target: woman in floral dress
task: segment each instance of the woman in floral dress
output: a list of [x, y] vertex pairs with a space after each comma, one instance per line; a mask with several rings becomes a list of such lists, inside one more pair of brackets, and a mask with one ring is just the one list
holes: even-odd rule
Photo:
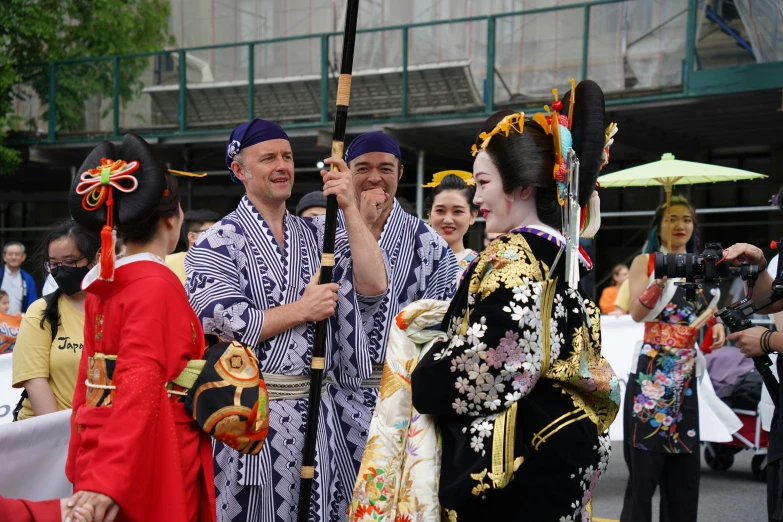
[[[566, 283], [561, 214], [557, 192], [553, 127], [570, 138], [581, 165], [580, 205], [586, 206], [604, 159], [605, 135], [603, 94], [597, 84], [587, 81], [577, 85], [572, 120], [564, 117], [525, 119], [524, 115], [501, 110], [487, 120], [477, 140], [473, 175], [478, 187], [474, 202], [482, 208], [488, 231], [501, 233], [469, 268], [441, 324], [446, 338], [432, 346], [413, 371], [411, 380], [413, 405], [419, 413], [436, 415], [443, 448], [438, 498], [446, 520], [464, 522], [484, 520], [554, 522], [591, 520], [592, 494], [607, 464], [610, 449], [606, 430], [616, 415], [619, 402], [617, 379], [601, 353], [600, 312], [583, 291], [573, 289]], [[583, 270], [591, 268], [590, 260], [583, 254], [579, 260]], [[569, 115], [568, 98], [555, 108]]]
[[[693, 253], [698, 251], [698, 236], [695, 231], [695, 212], [686, 199], [675, 195], [669, 206], [661, 205], [656, 212], [647, 247], [649, 253], [636, 257], [630, 272], [630, 313], [636, 321], [645, 323], [645, 334], [639, 350], [635, 372], [630, 375], [626, 391], [624, 415], [624, 456], [630, 473], [621, 518], [622, 522], [643, 522], [652, 520], [652, 497], [659, 483], [661, 487], [661, 512], [666, 513], [669, 521], [695, 521], [697, 516], [700, 469], [699, 409], [697, 393], [697, 349], [695, 345], [699, 329], [690, 326], [708, 309], [714, 296], [697, 291], [693, 302], [687, 299], [684, 289], [675, 285], [673, 280], [656, 280], [654, 274], [654, 252]], [[715, 324], [711, 333], [705, 334], [705, 340], [713, 349], [721, 346], [725, 339], [723, 325]]]

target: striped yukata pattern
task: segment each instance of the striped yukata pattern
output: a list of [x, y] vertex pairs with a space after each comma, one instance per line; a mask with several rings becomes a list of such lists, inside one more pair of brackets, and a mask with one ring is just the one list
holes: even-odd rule
[[[315, 323], [301, 324], [261, 343], [257, 342], [264, 324], [264, 310], [297, 301], [320, 264], [323, 225], [285, 213], [284, 220], [285, 243], [281, 249], [271, 230], [246, 195], [235, 210], [202, 235], [186, 257], [187, 289], [191, 304], [201, 319], [205, 333], [217, 334], [224, 340], [238, 340], [254, 348], [262, 372], [298, 376], [309, 376], [315, 332]], [[383, 296], [374, 298], [362, 297], [361, 308], [354, 291], [352, 268], [347, 238], [343, 228], [337, 234], [334, 280], [340, 284], [336, 314], [329, 320], [327, 330], [326, 373], [335, 384], [329, 384], [321, 402], [310, 521], [343, 521], [358, 464], [343, 450], [350, 444], [340, 439], [351, 429], [340, 426], [342, 410], [335, 404], [336, 389], [344, 389], [346, 394], [357, 391], [361, 381], [371, 374], [371, 358], [367, 334]], [[246, 456], [215, 442], [214, 448], [216, 497], [218, 522], [257, 522], [294, 521], [296, 516], [307, 407], [307, 399], [270, 401], [270, 428], [267, 440], [258, 456]]]

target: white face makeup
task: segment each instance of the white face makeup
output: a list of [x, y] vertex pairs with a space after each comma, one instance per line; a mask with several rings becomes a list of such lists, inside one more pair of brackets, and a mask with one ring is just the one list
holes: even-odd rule
[[515, 205], [515, 197], [504, 192], [502, 180], [499, 171], [486, 152], [480, 151], [474, 160], [473, 175], [476, 185], [476, 193], [473, 201], [480, 209], [480, 213], [486, 221], [486, 228], [489, 233], [505, 233], [521, 225], [522, 213], [519, 205]]

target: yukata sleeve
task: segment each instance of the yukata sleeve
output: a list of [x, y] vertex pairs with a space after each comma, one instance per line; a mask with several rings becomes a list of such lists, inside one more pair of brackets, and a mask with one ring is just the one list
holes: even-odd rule
[[[372, 320], [371, 316], [365, 317], [361, 310], [354, 284], [352, 259], [347, 237], [343, 228], [338, 228], [335, 246], [335, 264], [333, 274], [333, 281], [339, 284], [338, 300], [334, 315], [330, 319], [330, 330], [331, 346], [327, 346], [327, 365], [336, 381], [346, 389], [357, 390], [362, 380], [368, 378], [372, 372], [372, 364], [368, 338], [365, 332], [366, 322]], [[322, 229], [318, 228], [320, 245], [322, 242]], [[378, 297], [382, 298], [385, 294]]]
[[388, 285], [386, 291], [376, 296], [367, 296], [362, 294], [356, 293], [357, 304], [362, 323], [363, 329], [368, 336], [375, 324], [375, 315], [379, 313], [383, 303], [391, 294], [391, 265], [389, 261], [388, 255], [385, 249], [381, 248]]
[[200, 320], [205, 334], [217, 335], [221, 340], [228, 341], [236, 340], [253, 347], [258, 343], [264, 324], [264, 314], [249, 298], [246, 291], [249, 284], [247, 269], [249, 260], [245, 252], [246, 243], [240, 225], [223, 220], [220, 225], [205, 232], [187, 254], [185, 264], [187, 274], [186, 289], [190, 303]]
[[[521, 261], [488, 270], [481, 282], [468, 316], [455, 318], [449, 330], [450, 339], [433, 347], [420, 362], [412, 376], [413, 403], [421, 413], [475, 417], [491, 415], [508, 408], [531, 392], [559, 354], [563, 338], [551, 313], [555, 298], [555, 281], [538, 281], [523, 275], [530, 272], [531, 265]], [[564, 309], [555, 311], [564, 315]]]
[[443, 240], [438, 237], [438, 241], [434, 243], [429, 253], [429, 257], [428, 262], [432, 268], [429, 276], [426, 280], [426, 285], [422, 299], [429, 299], [447, 301], [452, 299], [456, 291], [456, 285], [457, 275], [461, 270], [453, 252]]

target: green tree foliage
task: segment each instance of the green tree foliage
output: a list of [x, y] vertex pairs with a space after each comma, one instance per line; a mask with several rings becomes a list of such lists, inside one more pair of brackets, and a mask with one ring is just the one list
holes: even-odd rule
[[[44, 107], [49, 103], [49, 62], [77, 58], [108, 56], [159, 50], [173, 41], [168, 32], [169, 0], [0, 0], [0, 174], [13, 173], [20, 161], [19, 152], [6, 145], [7, 131], [34, 128], [34, 122], [22, 121], [11, 116], [17, 93], [15, 85], [28, 84], [34, 89]], [[56, 113], [58, 129], [64, 131], [84, 129], [84, 104], [91, 95], [112, 96], [114, 89], [113, 60], [58, 65], [56, 69]], [[130, 102], [141, 88], [140, 77], [151, 61], [147, 58], [122, 59], [120, 70], [120, 94], [124, 103]]]

